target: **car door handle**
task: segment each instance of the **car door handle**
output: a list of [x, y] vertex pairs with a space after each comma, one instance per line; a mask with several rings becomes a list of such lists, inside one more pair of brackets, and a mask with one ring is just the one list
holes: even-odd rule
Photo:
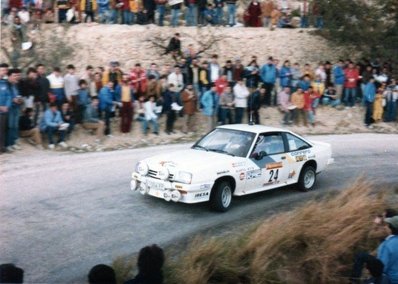
[[286, 159], [286, 156], [282, 156], [281, 158], [282, 160]]

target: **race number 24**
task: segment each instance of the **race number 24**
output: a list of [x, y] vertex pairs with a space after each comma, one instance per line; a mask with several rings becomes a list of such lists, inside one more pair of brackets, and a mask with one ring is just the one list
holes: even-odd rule
[[279, 172], [279, 169], [275, 169], [277, 170], [270, 170], [270, 177], [268, 182], [271, 183], [275, 181], [277, 181]]

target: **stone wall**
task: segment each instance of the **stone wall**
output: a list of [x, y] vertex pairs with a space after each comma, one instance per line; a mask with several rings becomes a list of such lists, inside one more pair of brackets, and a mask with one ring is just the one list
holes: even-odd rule
[[[310, 29], [279, 29], [272, 31], [264, 28], [226, 27], [206, 27], [202, 28], [186, 27], [173, 28], [167, 27], [158, 27], [154, 25], [140, 26], [85, 24], [80, 24], [75, 26], [43, 25], [41, 31], [29, 35], [34, 42], [43, 41], [48, 41], [54, 34], [65, 39], [68, 44], [75, 47], [74, 55], [60, 62], [61, 67], [71, 63], [81, 69], [89, 64], [96, 66], [103, 66], [113, 59], [120, 62], [123, 68], [129, 68], [138, 62], [147, 65], [151, 62], [172, 63], [173, 61], [169, 55], [165, 55], [148, 40], [156, 37], [165, 40], [162, 44], [166, 44], [175, 32], [181, 33], [182, 46], [184, 50], [190, 42], [199, 48], [199, 42], [213, 38], [220, 39], [202, 56], [206, 58], [213, 54], [219, 54], [221, 62], [238, 57], [246, 64], [252, 55], [257, 55], [260, 63], [265, 62], [266, 58], [271, 55], [281, 60], [289, 59], [293, 62], [299, 62], [303, 64], [308, 62], [314, 65], [318, 62], [327, 60], [335, 61], [344, 50], [332, 46], [322, 38], [313, 34]], [[7, 39], [3, 37], [2, 41], [3, 45]], [[3, 54], [0, 60], [4, 61]]]

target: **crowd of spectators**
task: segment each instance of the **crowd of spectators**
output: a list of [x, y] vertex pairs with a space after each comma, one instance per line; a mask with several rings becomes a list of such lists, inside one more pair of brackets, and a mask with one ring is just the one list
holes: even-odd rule
[[[143, 247], [138, 254], [137, 262], [138, 274], [132, 279], [125, 281], [124, 284], [164, 284], [163, 271], [163, 265], [165, 260], [165, 256], [162, 248], [155, 244]], [[117, 280], [115, 270], [110, 266], [103, 264], [97, 264], [91, 268], [87, 276], [88, 284], [114, 284], [118, 283]], [[0, 264], [0, 283], [24, 283], [24, 270], [12, 263]]]
[[[310, 18], [315, 28], [323, 28], [323, 13], [318, 0], [304, 0], [294, 7], [285, 0], [252, 0], [245, 9], [242, 17], [237, 16], [237, 6], [241, 4], [236, 0], [2, 0], [2, 23], [12, 24], [14, 16], [19, 16], [23, 24], [32, 23], [34, 27], [39, 27], [41, 23], [67, 22], [71, 23], [90, 22], [131, 25], [136, 24], [144, 25], [149, 24], [165, 25], [165, 18], [169, 19], [169, 25], [175, 27], [180, 25], [180, 21], [182, 14], [186, 26], [204, 26], [208, 25], [219, 26], [239, 26], [281, 28], [290, 28], [294, 27], [309, 28]], [[294, 14], [300, 17], [299, 25], [292, 25], [291, 19]]]
[[199, 57], [191, 45], [182, 51], [178, 32], [170, 41], [168, 52], [172, 53], [176, 61], [175, 65], [165, 64], [161, 66], [154, 62], [145, 68], [139, 63], [129, 70], [122, 70], [118, 61], [112, 61], [106, 68], [89, 66], [84, 71], [78, 70], [72, 65], [66, 66], [65, 72], [55, 66], [49, 74], [43, 63], [27, 69], [24, 77], [19, 69], [10, 68], [5, 64], [0, 64], [0, 119], [1, 149], [10, 152], [21, 149], [16, 140], [21, 136], [42, 149], [42, 138], [47, 139], [50, 150], [56, 146], [67, 147], [66, 141], [77, 125], [96, 134], [96, 143], [101, 143], [106, 136], [112, 137], [111, 120], [120, 121], [120, 132], [125, 135], [131, 132], [133, 122], [139, 124], [145, 136], [150, 131], [155, 135], [160, 135], [159, 118], [165, 116], [165, 134], [175, 133], [174, 126], [176, 119], [183, 119], [182, 132], [197, 132], [199, 121], [197, 115], [199, 109], [206, 118], [208, 131], [218, 124], [249, 122], [261, 124], [259, 112], [261, 107], [277, 107], [282, 115], [282, 124], [316, 125], [316, 114], [320, 106], [340, 109], [362, 107], [366, 109], [364, 124], [371, 129], [378, 121], [397, 122], [398, 85], [392, 75], [391, 63], [365, 60], [355, 63], [348, 59], [333, 63], [326, 61], [313, 66], [307, 63], [303, 65], [285, 60], [281, 65], [278, 59], [269, 57], [262, 65], [254, 55], [248, 64], [244, 65], [239, 58], [229, 59], [222, 63], [216, 54], [208, 58]]

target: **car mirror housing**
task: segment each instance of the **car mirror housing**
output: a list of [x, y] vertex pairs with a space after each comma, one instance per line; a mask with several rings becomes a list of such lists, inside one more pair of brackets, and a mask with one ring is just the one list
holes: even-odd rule
[[251, 155], [251, 158], [254, 158], [256, 160], [260, 160], [262, 159], [267, 155], [265, 151], [260, 151], [262, 152], [256, 153], [256, 152]]

